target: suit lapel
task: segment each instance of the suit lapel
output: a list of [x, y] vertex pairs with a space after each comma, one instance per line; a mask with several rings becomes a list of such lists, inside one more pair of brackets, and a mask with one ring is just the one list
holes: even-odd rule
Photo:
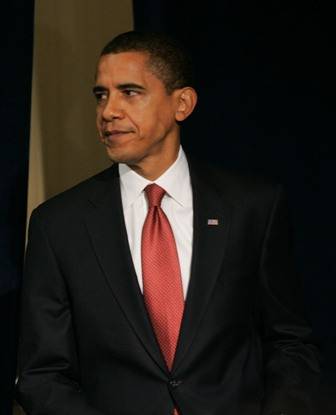
[[[193, 239], [193, 248], [190, 281], [185, 305], [185, 309], [181, 327], [180, 335], [172, 371], [175, 371], [181, 363], [192, 343], [201, 319], [204, 314], [220, 270], [224, 255], [229, 232], [231, 209], [229, 203], [225, 203], [215, 189], [215, 186], [204, 177], [204, 169], [194, 169], [194, 164], [189, 163], [193, 193], [194, 230]], [[202, 170], [202, 175], [198, 173]]]
[[[146, 311], [143, 299], [137, 280], [129, 247], [122, 207], [118, 170], [115, 164], [99, 182], [94, 193], [90, 196], [91, 208], [86, 218], [86, 225], [98, 260], [113, 294], [129, 323], [147, 351], [162, 370], [167, 373], [167, 368], [154, 335], [153, 330]], [[190, 170], [193, 194], [194, 228], [191, 274], [180, 335], [172, 371], [176, 371], [192, 343], [201, 319], [204, 314], [220, 270], [224, 255], [229, 232], [231, 213], [230, 204], [225, 202], [216, 190], [215, 185], [205, 177], [203, 169], [197, 169], [191, 162]], [[213, 224], [208, 224], [209, 219], [214, 219]]]
[[95, 253], [115, 298], [127, 319], [145, 348], [161, 369], [167, 371], [164, 361], [154, 336], [145, 307], [135, 272], [129, 247], [123, 213], [117, 165], [113, 165], [109, 172], [109, 176], [97, 185], [98, 189], [90, 198], [92, 207], [86, 219], [87, 228], [90, 235]]

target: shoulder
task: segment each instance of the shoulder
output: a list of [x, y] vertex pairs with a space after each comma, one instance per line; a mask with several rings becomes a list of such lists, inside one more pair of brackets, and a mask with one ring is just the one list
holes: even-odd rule
[[220, 165], [212, 164], [191, 158], [189, 163], [190, 167], [191, 176], [196, 175], [206, 181], [207, 185], [215, 189], [219, 194], [233, 205], [240, 205], [266, 203], [272, 203], [279, 195], [284, 193], [282, 184], [273, 178], [253, 173], [236, 170], [228, 169]]
[[95, 198], [107, 193], [113, 181], [118, 180], [118, 171], [117, 166], [112, 166], [97, 174], [56, 195], [47, 200], [34, 209], [31, 216], [31, 221], [37, 218], [41, 221], [47, 223], [51, 221], [56, 222], [59, 220], [68, 220], [70, 221], [82, 214], [90, 207], [90, 199], [95, 200]]

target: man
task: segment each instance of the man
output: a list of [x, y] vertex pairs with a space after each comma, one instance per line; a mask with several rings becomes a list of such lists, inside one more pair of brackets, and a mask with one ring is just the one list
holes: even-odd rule
[[229, 174], [186, 158], [180, 144], [180, 123], [192, 113], [197, 101], [187, 58], [174, 42], [161, 35], [128, 32], [115, 38], [103, 50], [98, 63], [94, 93], [97, 100], [97, 126], [100, 138], [114, 164], [107, 170], [48, 201], [34, 211], [31, 218], [23, 292], [18, 398], [28, 415], [133, 415], [206, 415], [311, 414], [310, 394], [319, 370], [315, 348], [309, 341], [310, 330], [302, 316], [300, 285], [294, 272], [288, 242], [287, 214], [282, 188], [265, 180]]

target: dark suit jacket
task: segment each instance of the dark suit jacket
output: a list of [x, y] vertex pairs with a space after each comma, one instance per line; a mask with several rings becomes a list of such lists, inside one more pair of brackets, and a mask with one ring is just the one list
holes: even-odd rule
[[[123, 215], [117, 165], [48, 201], [34, 211], [31, 218], [22, 300], [22, 316], [19, 367], [18, 400], [29, 415], [171, 415], [175, 405], [182, 415], [267, 415], [273, 411], [283, 411], [290, 415], [309, 414], [311, 389], [318, 375], [319, 367], [315, 348], [310, 342], [310, 329], [302, 316], [301, 287], [293, 268], [289, 243], [287, 210], [282, 188], [264, 180], [237, 176], [190, 163], [194, 202], [194, 235], [191, 277], [174, 365], [170, 374], [167, 369], [152, 330], [137, 281], [128, 244]], [[208, 219], [218, 219], [219, 225], [208, 225]]]

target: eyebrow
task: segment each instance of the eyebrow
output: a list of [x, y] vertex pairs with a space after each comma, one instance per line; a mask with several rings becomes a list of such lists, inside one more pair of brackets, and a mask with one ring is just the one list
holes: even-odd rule
[[[121, 84], [117, 85], [117, 89], [121, 91], [127, 89], [145, 90], [145, 87], [135, 83], [123, 83], [125, 84]], [[96, 94], [100, 93], [108, 91], [106, 90], [108, 89], [104, 87], [99, 85], [97, 85], [93, 87], [93, 93]]]
[[100, 93], [108, 91], [107, 90], [107, 89], [101, 86], [94, 86], [92, 90], [93, 93], [96, 94]]

